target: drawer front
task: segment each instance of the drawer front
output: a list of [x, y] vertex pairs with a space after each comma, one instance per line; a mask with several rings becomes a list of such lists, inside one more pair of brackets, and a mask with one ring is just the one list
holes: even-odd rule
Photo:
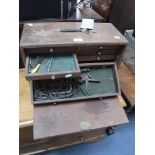
[[119, 55], [121, 51], [121, 50], [116, 49], [118, 50], [111, 50], [113, 49], [107, 50], [95, 50], [89, 49], [91, 50], [85, 50], [81, 51], [83, 50], [77, 52], [76, 54], [79, 56], [86, 56], [91, 55], [95, 56], [108, 55]]
[[98, 55], [90, 56], [92, 55], [88, 55], [86, 56], [77, 56], [79, 62], [83, 62], [96, 61], [115, 61], [117, 56], [115, 55]]
[[47, 47], [37, 48], [33, 48], [25, 49], [26, 55], [28, 55], [34, 53], [46, 53], [61, 52], [72, 52], [72, 53], [78, 49], [74, 46], [75, 47]]
[[82, 46], [77, 46], [59, 47], [49, 47], [31, 48], [25, 48], [23, 53], [24, 53], [23, 59], [24, 59], [31, 54], [35, 54], [50, 53], [60, 52], [61, 53], [73, 53], [77, 55], [79, 61], [90, 61], [103, 60], [108, 61], [110, 60], [115, 61], [117, 56], [121, 54], [124, 47], [125, 46], [119, 45], [80, 45]]
[[[50, 79], [67, 78], [68, 76], [73, 77], [79, 77], [80, 75], [80, 70], [77, 58], [78, 57], [74, 54], [65, 54], [57, 53], [55, 54], [40, 54], [40, 57], [38, 57], [38, 54], [31, 54], [27, 56], [26, 61], [26, 68], [25, 66], [26, 73], [25, 78], [28, 80], [37, 80]], [[51, 67], [55, 66], [54, 67], [54, 68]], [[60, 63], [61, 61], [61, 65]]]
[[90, 55], [99, 54], [99, 55], [106, 54], [117, 54], [122, 50], [122, 46], [114, 45], [115, 46], [105, 45], [106, 46], [98, 45], [91, 45], [87, 46], [85, 45], [83, 46], [76, 46], [60, 47], [49, 47], [33, 48], [29, 48], [25, 49], [26, 54], [28, 55], [32, 53], [43, 53], [60, 52], [73, 52], [77, 54], [78, 55], [85, 55], [92, 54]]

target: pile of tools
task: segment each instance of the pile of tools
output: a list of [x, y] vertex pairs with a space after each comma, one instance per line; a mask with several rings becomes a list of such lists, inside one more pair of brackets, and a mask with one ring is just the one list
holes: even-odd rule
[[[81, 69], [82, 74], [81, 75], [79, 78], [67, 78], [51, 80], [44, 80], [34, 81], [34, 99], [35, 101], [50, 100], [60, 99], [69, 98], [76, 94], [77, 92], [81, 91], [81, 92], [84, 96], [88, 96], [92, 95], [89, 92], [88, 88], [88, 84], [89, 82], [94, 83], [100, 83], [100, 81], [95, 79], [91, 76], [89, 72], [89, 68], [84, 68], [86, 69]], [[85, 89], [83, 90], [80, 86], [84, 84], [85, 84]]]

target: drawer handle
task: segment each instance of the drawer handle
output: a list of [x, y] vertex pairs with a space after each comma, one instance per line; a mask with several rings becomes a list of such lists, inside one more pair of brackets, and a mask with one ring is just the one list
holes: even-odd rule
[[48, 51], [53, 52], [54, 51], [53, 48], [49, 48], [51, 49]]
[[103, 53], [99, 52], [96, 54], [100, 55]]
[[102, 58], [98, 57], [97, 56], [97, 60], [100, 60]]

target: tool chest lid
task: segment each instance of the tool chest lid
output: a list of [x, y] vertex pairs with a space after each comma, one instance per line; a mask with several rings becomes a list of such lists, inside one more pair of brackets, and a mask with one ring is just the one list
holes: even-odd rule
[[34, 134], [34, 139], [39, 139], [52, 137], [70, 134], [72, 133], [85, 132], [83, 131], [93, 130], [101, 128], [104, 128], [121, 124], [128, 123], [128, 120], [119, 100], [117, 97], [113, 97], [115, 98], [110, 98], [99, 100], [82, 101], [80, 102], [69, 103], [54, 105], [38, 106], [34, 106], [34, 124], [33, 128]]
[[40, 47], [45, 46], [43, 47], [52, 46], [52, 47], [59, 46], [71, 46], [87, 44], [88, 45], [98, 44], [107, 45], [126, 45], [127, 41], [125, 37], [110, 23], [94, 23], [94, 27], [93, 31], [88, 34], [83, 32], [61, 32], [56, 30], [61, 29], [80, 29], [81, 23], [82, 22], [47, 22], [45, 23], [29, 23], [25, 24], [23, 30], [21, 39], [20, 43], [20, 47], [24, 48], [25, 47]]
[[25, 76], [27, 80], [35, 80], [50, 79], [65, 78], [72, 77], [76, 77], [80, 76], [80, 70], [76, 55], [71, 53], [54, 53], [50, 54], [32, 54], [27, 56], [26, 61], [26, 74]]

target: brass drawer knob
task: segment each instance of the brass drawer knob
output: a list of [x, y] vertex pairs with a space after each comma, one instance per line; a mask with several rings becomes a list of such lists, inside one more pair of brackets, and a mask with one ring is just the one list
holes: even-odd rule
[[100, 55], [103, 53], [99, 52], [96, 54]]
[[97, 60], [100, 60], [100, 57], [97, 57]]
[[101, 47], [100, 45], [99, 49], [103, 49], [102, 45]]
[[49, 48], [51, 49], [48, 51], [53, 52], [54, 51], [53, 48]]

